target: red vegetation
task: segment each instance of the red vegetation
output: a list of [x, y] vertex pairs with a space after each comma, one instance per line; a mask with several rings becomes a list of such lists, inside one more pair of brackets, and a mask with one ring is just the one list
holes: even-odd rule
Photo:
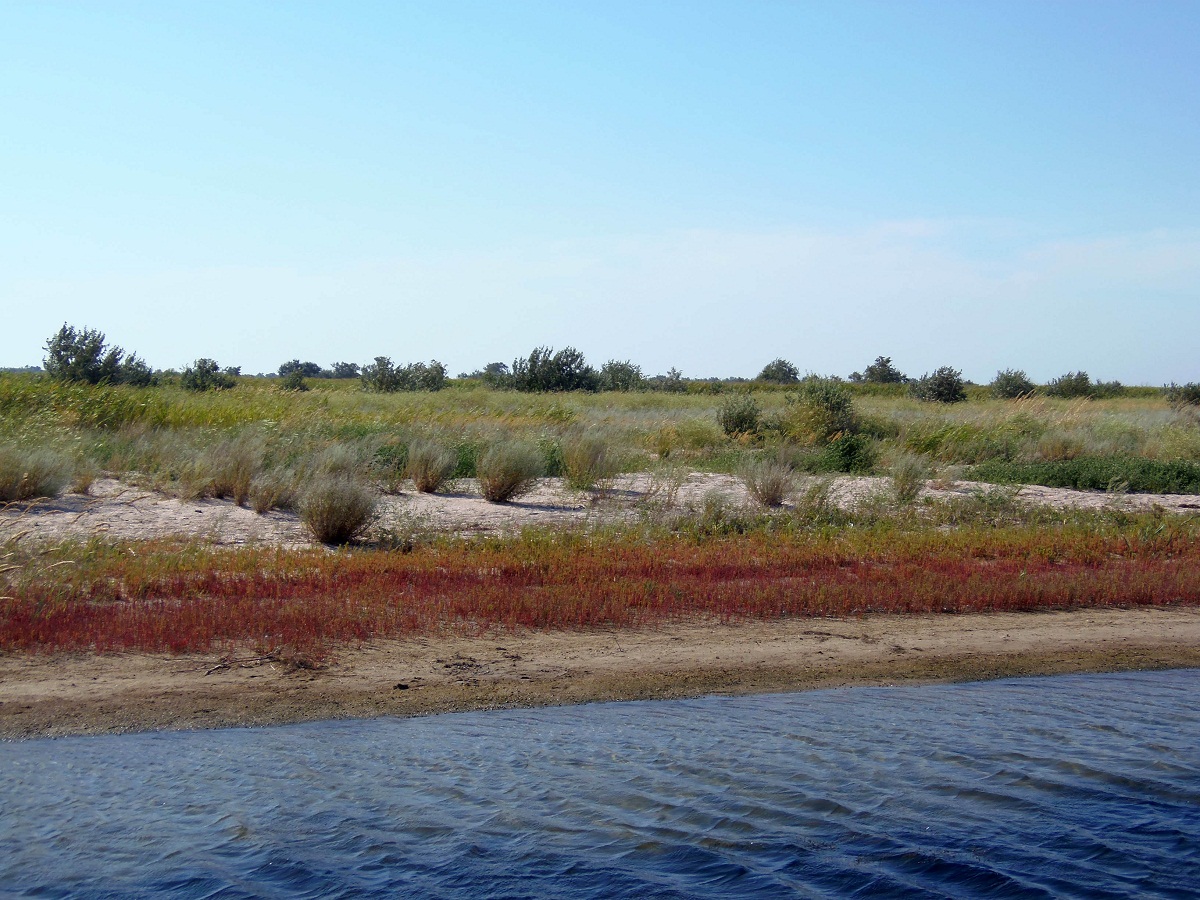
[[843, 532], [834, 537], [756, 534], [694, 540], [540, 535], [509, 540], [425, 547], [406, 554], [366, 550], [336, 553], [259, 548], [228, 550], [162, 543], [127, 546], [66, 549], [12, 578], [0, 603], [0, 650], [44, 651], [91, 649], [199, 652], [247, 644], [267, 649], [290, 648], [319, 655], [335, 644], [442, 630], [543, 629], [650, 626], [669, 621], [763, 619], [790, 616], [853, 616], [871, 613], [947, 613], [1200, 603], [1200, 543], [1192, 539], [1144, 544], [1120, 534], [1100, 535], [1083, 530], [967, 530], [955, 532]]

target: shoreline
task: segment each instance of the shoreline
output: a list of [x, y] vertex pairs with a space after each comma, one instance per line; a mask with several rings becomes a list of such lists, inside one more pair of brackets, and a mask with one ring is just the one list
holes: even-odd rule
[[1172, 607], [952, 615], [878, 615], [852, 619], [801, 618], [722, 625], [692, 623], [648, 629], [428, 635], [343, 648], [326, 667], [310, 668], [244, 651], [233, 656], [126, 653], [0, 654], [0, 740], [145, 731], [261, 726], [330, 719], [426, 715], [446, 712], [614, 701], [785, 692], [837, 687], [971, 681], [1023, 676], [1200, 667], [1200, 608]]

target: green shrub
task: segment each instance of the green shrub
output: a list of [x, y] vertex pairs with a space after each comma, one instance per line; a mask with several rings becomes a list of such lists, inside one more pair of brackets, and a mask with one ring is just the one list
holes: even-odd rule
[[850, 381], [858, 383], [879, 384], [904, 384], [909, 381], [908, 377], [893, 366], [890, 357], [880, 356], [861, 373], [857, 372], [851, 374]]
[[263, 514], [273, 509], [294, 509], [297, 504], [296, 487], [296, 474], [290, 471], [271, 470], [258, 473], [250, 482], [248, 499], [252, 509], [257, 513]]
[[432, 360], [429, 364], [421, 363], [410, 364], [399, 367], [394, 366], [390, 358], [385, 356], [377, 356], [374, 363], [362, 367], [360, 375], [360, 384], [364, 390], [383, 393], [390, 393], [402, 391], [426, 391], [435, 392], [444, 388], [446, 383], [446, 367], [437, 360]]
[[278, 375], [282, 378], [287, 378], [297, 373], [301, 378], [319, 378], [322, 374], [322, 370], [318, 364], [310, 361], [302, 362], [298, 359], [294, 359], [279, 366], [278, 371]]
[[508, 380], [509, 385], [519, 391], [536, 392], [595, 391], [600, 385], [598, 374], [586, 361], [581, 352], [572, 347], [567, 347], [557, 353], [550, 347], [538, 347], [533, 350], [527, 359], [514, 360]]
[[644, 385], [644, 378], [640, 367], [627, 360], [623, 361], [610, 360], [602, 366], [598, 376], [598, 389], [602, 391], [615, 391], [628, 392], [642, 389]]
[[563, 468], [567, 486], [575, 490], [586, 491], [603, 485], [614, 475], [614, 469], [607, 444], [595, 436], [585, 434], [573, 436], [563, 444]]
[[918, 497], [930, 475], [929, 464], [925, 457], [914, 454], [901, 452], [894, 456], [888, 469], [892, 499], [900, 507], [911, 505]]
[[71, 480], [73, 466], [66, 456], [49, 449], [0, 446], [0, 502], [23, 501], [38, 498], [58, 497]]
[[1091, 381], [1087, 372], [1083, 371], [1076, 372], [1072, 371], [1051, 380], [1046, 386], [1045, 391], [1048, 396], [1059, 398], [1074, 398], [1090, 396], [1092, 389]]
[[128, 384], [140, 388], [154, 384], [154, 376], [149, 367], [134, 354], [127, 354], [121, 347], [108, 347], [105, 336], [102, 332], [85, 328], [79, 331], [64, 323], [61, 329], [46, 342], [47, 355], [43, 361], [43, 369], [51, 378], [59, 381], [95, 384]]
[[506, 441], [489, 446], [478, 458], [476, 465], [476, 475], [483, 495], [489, 502], [500, 503], [514, 499], [532, 490], [544, 472], [544, 458], [536, 448], [529, 445]]
[[1033, 394], [1037, 388], [1023, 370], [1006, 369], [998, 372], [990, 385], [993, 396], [998, 399], [1015, 399]]
[[1176, 406], [1200, 406], [1200, 384], [1194, 383], [1189, 383], [1182, 385], [1177, 385], [1173, 382], [1164, 388], [1164, 392], [1169, 402]]
[[761, 412], [759, 405], [750, 394], [736, 394], [726, 398], [718, 409], [717, 421], [725, 434], [732, 437], [743, 434], [754, 434], [758, 430]]
[[345, 475], [322, 475], [313, 480], [301, 495], [299, 502], [299, 516], [315, 539], [322, 543], [338, 545], [347, 543], [362, 535], [374, 518], [378, 498], [374, 490], [358, 479]]
[[789, 361], [782, 358], [777, 358], [765, 366], [758, 375], [758, 380], [775, 384], [796, 384], [799, 380], [799, 369]]
[[779, 417], [776, 426], [788, 440], [810, 445], [826, 443], [840, 435], [856, 431], [856, 421], [850, 389], [838, 379], [810, 377], [801, 382], [796, 392], [785, 395], [785, 409]]
[[223, 371], [215, 360], [206, 358], [196, 359], [193, 365], [186, 368], [180, 377], [180, 386], [186, 390], [197, 392], [202, 392], [212, 390], [227, 390], [236, 386], [236, 370], [228, 368]]
[[926, 373], [912, 385], [911, 392], [916, 399], [926, 402], [935, 402], [948, 404], [966, 401], [965, 385], [960, 371], [948, 366], [937, 368], [932, 374]]
[[876, 455], [874, 442], [864, 435], [844, 433], [834, 439], [825, 447], [821, 451], [817, 458], [816, 471], [867, 474], [874, 468]]
[[451, 449], [431, 441], [415, 441], [408, 446], [406, 473], [413, 481], [417, 491], [424, 493], [434, 493], [445, 483], [458, 465], [458, 455]]
[[304, 375], [299, 369], [293, 369], [281, 378], [277, 385], [278, 390], [289, 392], [304, 392], [310, 390]]
[[769, 507], [780, 507], [795, 491], [795, 478], [791, 468], [784, 461], [777, 459], [759, 459], [748, 462], [739, 468], [738, 474], [751, 497], [764, 506]]

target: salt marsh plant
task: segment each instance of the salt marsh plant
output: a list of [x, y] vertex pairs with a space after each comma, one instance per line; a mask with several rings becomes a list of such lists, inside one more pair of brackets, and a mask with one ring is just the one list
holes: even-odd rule
[[424, 493], [434, 493], [438, 491], [457, 468], [459, 460], [458, 454], [450, 448], [429, 440], [416, 440], [408, 445], [406, 473], [412, 480], [417, 491]]
[[300, 518], [315, 539], [325, 544], [342, 545], [360, 537], [373, 521], [378, 499], [374, 489], [361, 480], [345, 474], [326, 474], [316, 478], [300, 496], [299, 505]]
[[738, 473], [750, 496], [763, 506], [774, 508], [782, 505], [791, 496], [795, 489], [795, 476], [787, 463], [779, 459], [760, 458], [746, 463], [741, 466]]
[[484, 498], [490, 502], [501, 503], [520, 497], [533, 489], [544, 470], [544, 457], [536, 447], [520, 442], [506, 440], [490, 445], [478, 458], [476, 464], [476, 475]]
[[251, 506], [256, 513], [263, 514], [273, 509], [294, 509], [297, 500], [296, 473], [289, 470], [267, 470], [256, 475], [250, 482], [248, 498]]
[[594, 435], [586, 434], [571, 435], [562, 445], [562, 466], [567, 486], [575, 490], [586, 491], [605, 487], [615, 473], [615, 467], [607, 442]]

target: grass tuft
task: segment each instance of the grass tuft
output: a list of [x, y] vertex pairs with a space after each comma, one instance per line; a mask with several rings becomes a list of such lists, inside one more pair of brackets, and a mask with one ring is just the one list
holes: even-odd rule
[[300, 518], [316, 540], [325, 544], [342, 545], [360, 537], [373, 520], [377, 503], [377, 496], [374, 490], [359, 480], [345, 474], [327, 474], [318, 477], [301, 495], [299, 503]]
[[532, 490], [543, 473], [545, 464], [543, 456], [535, 447], [511, 441], [506, 441], [489, 446], [477, 459], [476, 472], [482, 494], [489, 502], [502, 503], [516, 498]]

